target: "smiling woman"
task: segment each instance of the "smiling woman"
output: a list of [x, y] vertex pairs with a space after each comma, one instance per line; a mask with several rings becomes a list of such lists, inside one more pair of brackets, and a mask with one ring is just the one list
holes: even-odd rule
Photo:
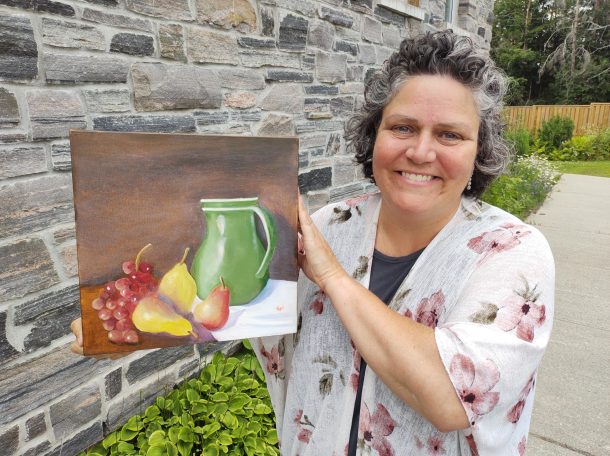
[[296, 336], [263, 338], [252, 343], [263, 365], [267, 365], [267, 382], [275, 411], [283, 455], [368, 455], [391, 456], [419, 454], [476, 455], [524, 454], [531, 415], [536, 374], [553, 325], [554, 263], [547, 242], [539, 232], [513, 216], [477, 199], [509, 161], [509, 151], [502, 138], [501, 109], [506, 80], [490, 59], [467, 39], [445, 31], [402, 41], [400, 48], [367, 83], [364, 104], [349, 123], [346, 136], [365, 175], [378, 186], [379, 192], [326, 206], [310, 217], [301, 203], [299, 214], [302, 238], [298, 300], [301, 325]]

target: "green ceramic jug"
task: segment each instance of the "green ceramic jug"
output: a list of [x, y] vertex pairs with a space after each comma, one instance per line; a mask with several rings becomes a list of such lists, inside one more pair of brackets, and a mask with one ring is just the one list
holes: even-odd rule
[[[230, 289], [230, 305], [239, 305], [247, 303], [256, 297], [265, 286], [269, 278], [269, 266], [276, 246], [276, 233], [273, 217], [269, 211], [259, 205], [257, 196], [252, 198], [222, 199], [202, 199], [200, 203], [206, 222], [206, 231], [202, 242], [195, 255], [191, 268], [191, 273], [197, 285], [197, 295], [204, 300], [215, 287], [219, 285], [221, 275], [225, 284]], [[267, 240], [266, 250], [256, 232], [255, 215], [259, 217]]]

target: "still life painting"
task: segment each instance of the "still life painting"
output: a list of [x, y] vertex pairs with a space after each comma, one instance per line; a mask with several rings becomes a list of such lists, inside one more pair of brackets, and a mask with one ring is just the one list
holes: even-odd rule
[[294, 138], [217, 136], [170, 134], [73, 131], [70, 134], [84, 353], [88, 355], [284, 334], [296, 332], [297, 230], [297, 202], [298, 140]]

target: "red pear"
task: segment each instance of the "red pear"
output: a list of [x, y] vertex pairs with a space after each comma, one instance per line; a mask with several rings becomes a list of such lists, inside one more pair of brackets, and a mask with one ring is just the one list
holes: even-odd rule
[[193, 310], [193, 315], [195, 320], [203, 325], [207, 329], [213, 331], [221, 328], [228, 322], [229, 314], [230, 290], [226, 286], [221, 276], [220, 278], [221, 284], [214, 288], [206, 298], [206, 299], [196, 304]]

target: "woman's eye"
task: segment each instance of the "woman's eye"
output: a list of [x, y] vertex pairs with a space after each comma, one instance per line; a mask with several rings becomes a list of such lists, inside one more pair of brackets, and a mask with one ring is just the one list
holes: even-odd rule
[[460, 140], [461, 138], [462, 137], [458, 134], [453, 132], [442, 132], [440, 136], [444, 139], [446, 140], [453, 141]]
[[392, 126], [392, 131], [394, 131], [394, 132], [402, 135], [406, 134], [410, 134], [413, 131], [411, 127], [404, 125], [398, 125], [393, 127]]

